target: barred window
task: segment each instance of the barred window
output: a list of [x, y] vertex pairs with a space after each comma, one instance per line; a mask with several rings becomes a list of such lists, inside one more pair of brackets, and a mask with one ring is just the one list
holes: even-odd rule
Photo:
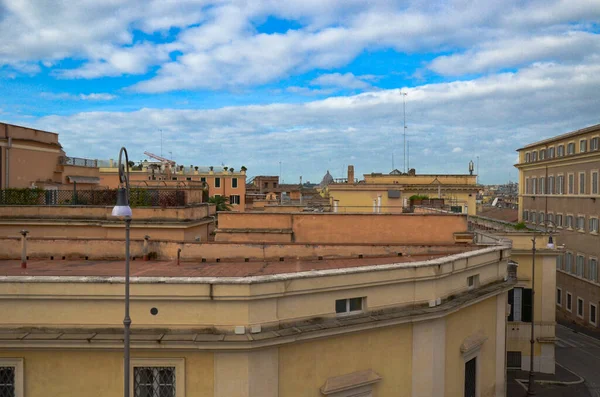
[[176, 386], [175, 367], [134, 367], [134, 397], [176, 397]]
[[16, 385], [15, 378], [16, 368], [12, 366], [4, 366], [0, 368], [0, 397], [16, 397]]

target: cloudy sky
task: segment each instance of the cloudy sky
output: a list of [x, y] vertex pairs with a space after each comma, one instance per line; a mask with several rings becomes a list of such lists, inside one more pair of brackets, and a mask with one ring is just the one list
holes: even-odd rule
[[60, 133], [61, 142], [71, 157], [115, 158], [121, 145], [127, 146], [132, 159], [141, 161], [145, 150], [157, 153], [162, 153], [185, 165], [248, 166], [250, 175], [278, 174], [280, 161], [285, 182], [296, 182], [299, 176], [317, 183], [328, 168], [334, 176], [343, 176], [345, 165], [354, 164], [358, 173], [390, 172], [393, 156], [396, 168], [403, 169], [403, 98], [406, 102], [406, 118], [410, 165], [420, 173], [467, 173], [469, 160], [479, 158], [482, 183], [498, 183], [516, 179], [515, 150], [523, 144], [600, 122], [600, 0], [409, 1], [375, 0], [248, 0], [244, 1], [172, 0], [0, 0], [0, 120]]

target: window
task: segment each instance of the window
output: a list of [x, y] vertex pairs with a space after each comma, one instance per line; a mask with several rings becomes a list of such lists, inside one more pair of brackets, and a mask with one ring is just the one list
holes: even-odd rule
[[264, 188], [268, 188], [268, 182], [264, 182], [263, 186], [264, 184]]
[[568, 177], [568, 194], [574, 194], [574, 174], [569, 174]]
[[581, 172], [580, 174], [579, 172], [579, 194], [585, 194], [585, 178], [586, 180], [585, 172]]
[[587, 151], [587, 140], [583, 139], [585, 140], [580, 140], [580, 153], [583, 153]]
[[176, 181], [179, 179], [176, 177], [172, 177], [172, 180]]
[[535, 177], [531, 179], [532, 185], [532, 194], [536, 194], [537, 192], [537, 177], [536, 179]]
[[564, 156], [564, 145], [559, 145], [557, 148], [557, 156], [560, 157]]
[[550, 213], [546, 215], [547, 223], [551, 226], [555, 225], [554, 219], [554, 215]]
[[479, 286], [479, 275], [477, 274], [478, 275], [469, 276], [467, 279], [467, 284], [469, 289], [475, 288]]
[[597, 306], [591, 303], [589, 305], [589, 322], [594, 325], [597, 326]]
[[549, 176], [548, 179], [547, 194], [555, 194], [554, 183], [554, 176]]
[[593, 171], [591, 174], [591, 194], [593, 194], [597, 195], [599, 191], [598, 192], [599, 175], [598, 171]]
[[538, 220], [537, 223], [539, 224], [543, 224], [545, 220], [545, 214], [543, 212], [539, 212], [538, 216]]
[[598, 280], [598, 262], [597, 258], [590, 258], [588, 264], [588, 278], [590, 281], [597, 282]]
[[555, 147], [552, 147], [548, 148], [548, 158], [551, 159], [555, 157]]
[[536, 219], [536, 213], [535, 211], [531, 211], [530, 214], [530, 222], [535, 223]]
[[508, 302], [511, 307], [511, 312], [508, 318], [508, 321], [523, 322], [531, 322], [532, 316], [531, 312], [532, 294], [532, 290], [524, 288], [515, 288], [509, 292], [508, 297]]
[[528, 152], [526, 153], [525, 154], [525, 161], [526, 163], [530, 162], [530, 153]]
[[533, 151], [531, 154], [531, 157], [532, 161], [537, 161], [537, 151]]
[[562, 290], [559, 288], [557, 288], [556, 304], [559, 306], [562, 306]]
[[573, 311], [572, 310], [572, 294], [568, 292], [567, 293], [566, 295], [567, 299], [567, 307], [566, 307], [569, 312]]
[[584, 277], [584, 271], [585, 259], [583, 255], [577, 255], [576, 261], [576, 275], [580, 277]]
[[584, 301], [579, 296], [577, 299], [577, 316], [581, 318], [585, 317], [584, 316]]
[[590, 149], [591, 151], [595, 151], [599, 149], [599, 138], [597, 137], [595, 137], [590, 140]]
[[540, 160], [545, 160], [546, 156], [546, 151], [545, 149], [541, 149], [539, 152], [539, 156]]
[[220, 188], [221, 184], [221, 179], [220, 177], [216, 177], [215, 179], [215, 183], [214, 187], [216, 188]]
[[183, 397], [185, 393], [185, 380], [184, 359], [166, 359], [144, 358], [134, 358], [131, 363], [132, 385], [132, 396], [137, 397]]
[[570, 155], [574, 154], [575, 152], [575, 143], [573, 142], [569, 143], [568, 142], [567, 150], [567, 154]]
[[525, 211], [524, 209], [522, 218], [524, 222], [527, 222], [528, 220], [529, 213], [526, 209]]
[[464, 397], [476, 397], [477, 393], [477, 356], [464, 363], [465, 364]]
[[566, 268], [565, 267], [566, 272], [571, 273], [572, 273], [573, 263], [573, 255], [570, 251], [565, 254], [565, 258]]
[[540, 177], [539, 180], [539, 189], [538, 193], [541, 194], [545, 194], [545, 179], [544, 177]]
[[200, 180], [202, 182], [206, 182], [206, 177], [201, 177]]
[[521, 370], [522, 366], [522, 353], [519, 351], [507, 351], [507, 367], [508, 369]]
[[557, 178], [557, 188], [556, 193], [559, 194], [564, 194], [564, 177], [563, 175], [559, 175]]
[[275, 181], [273, 184], [273, 188], [277, 188], [277, 184]]
[[17, 358], [0, 358], [0, 396], [5, 397], [22, 397], [24, 392], [23, 373], [23, 359]]
[[580, 231], [585, 231], [585, 217], [583, 216], [578, 216], [577, 219], [577, 229]]
[[556, 258], [556, 269], [558, 270], [562, 270], [563, 268], [563, 255], [558, 255]]
[[556, 227], [560, 227], [564, 226], [562, 224], [563, 218], [562, 214], [556, 214], [555, 221]]
[[590, 218], [589, 221], [589, 229], [590, 233], [598, 233], [599, 229], [599, 225], [598, 218]]
[[232, 181], [232, 188], [237, 188], [238, 186], [238, 178], [232, 178], [231, 183]]
[[573, 215], [567, 215], [566, 218], [566, 227], [572, 229], [574, 225], [573, 224]]
[[188, 181], [191, 181], [193, 179], [190, 177], [186, 177], [187, 182]]
[[229, 198], [229, 203], [231, 204], [235, 204], [239, 205], [240, 203], [240, 195], [230, 195]]
[[335, 301], [335, 305], [336, 313], [339, 314], [357, 312], [363, 311], [363, 297], [356, 297], [358, 298], [343, 299]]

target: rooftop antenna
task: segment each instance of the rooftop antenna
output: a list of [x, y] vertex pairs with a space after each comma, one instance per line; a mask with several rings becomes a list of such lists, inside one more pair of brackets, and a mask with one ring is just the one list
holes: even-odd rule
[[409, 141], [407, 141], [407, 169], [410, 170], [410, 166], [409, 161], [410, 160], [409, 153]]
[[393, 170], [395, 169], [394, 164], [394, 153], [392, 150], [392, 170]]
[[407, 162], [406, 157], [406, 130], [407, 128], [406, 123], [405, 102], [405, 98], [407, 94], [408, 93], [402, 92], [401, 93], [401, 94], [403, 98], [403, 108], [404, 128], [403, 132], [404, 146], [404, 155], [403, 162], [404, 172], [406, 172], [406, 166]]
[[478, 183], [479, 177], [479, 156], [477, 156], [477, 170], [476, 183]]

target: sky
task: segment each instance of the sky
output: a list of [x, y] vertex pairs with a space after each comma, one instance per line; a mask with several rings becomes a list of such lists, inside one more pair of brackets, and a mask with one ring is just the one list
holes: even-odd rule
[[[295, 183], [301, 175], [304, 181], [318, 182], [328, 169], [334, 177], [344, 177], [348, 164], [354, 164], [357, 174], [415, 168], [418, 173], [467, 173], [470, 159], [479, 164], [480, 183], [492, 184], [518, 180], [515, 149], [534, 141], [600, 123], [600, 0], [406, 1], [380, 0], [248, 0], [244, 1], [172, 0], [0, 0], [0, 121], [56, 132], [68, 156], [104, 159], [117, 158], [120, 147], [125, 146], [134, 162], [144, 159], [143, 151], [161, 154], [185, 165], [247, 167], [249, 175], [281, 175], [285, 183]], [[404, 119], [408, 153], [404, 158]]]

